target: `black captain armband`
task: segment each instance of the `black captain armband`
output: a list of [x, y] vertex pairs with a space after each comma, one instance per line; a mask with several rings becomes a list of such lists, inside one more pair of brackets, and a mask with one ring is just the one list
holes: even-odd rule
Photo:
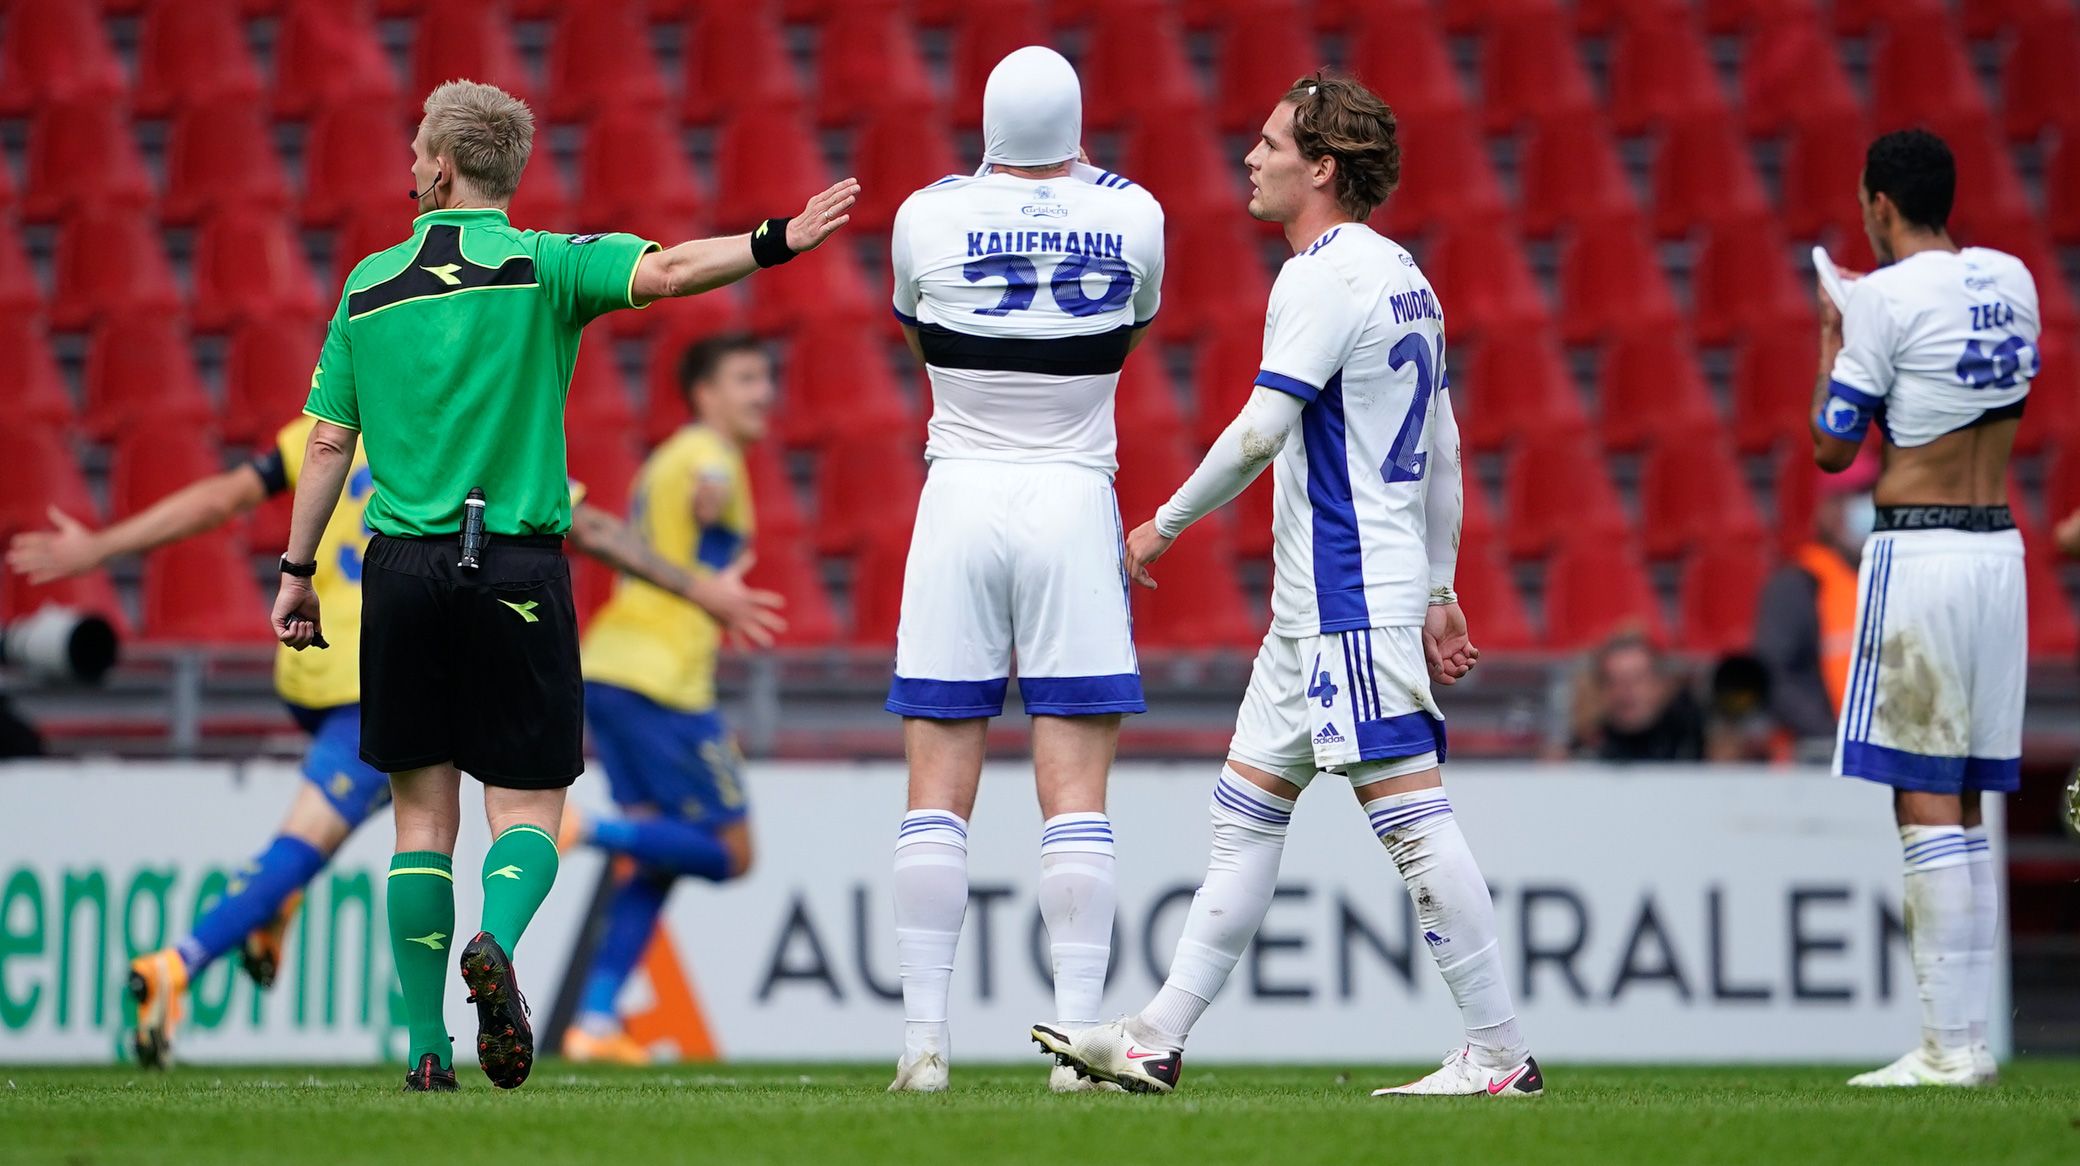
[[758, 266], [762, 268], [774, 267], [791, 261], [797, 254], [786, 243], [786, 230], [792, 218], [769, 218], [751, 233], [750, 244], [752, 255]]

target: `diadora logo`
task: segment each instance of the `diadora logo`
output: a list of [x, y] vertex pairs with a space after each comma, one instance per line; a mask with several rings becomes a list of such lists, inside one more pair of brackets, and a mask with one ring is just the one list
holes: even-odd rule
[[1313, 741], [1316, 745], [1333, 744], [1342, 744], [1345, 739], [1338, 731], [1332, 722], [1326, 724], [1313, 736]]
[[1058, 204], [1048, 203], [1025, 204], [1021, 209], [1021, 213], [1029, 217], [1058, 219], [1066, 217], [1068, 213], [1066, 208]]
[[1318, 699], [1324, 709], [1333, 707], [1334, 698], [1339, 689], [1333, 682], [1329, 672], [1322, 669], [1319, 652], [1310, 670], [1315, 679], [1306, 692], [1306, 696], [1311, 699]]
[[1439, 935], [1434, 931], [1426, 930], [1423, 937], [1426, 943], [1433, 948], [1439, 947], [1448, 944], [1449, 940]]

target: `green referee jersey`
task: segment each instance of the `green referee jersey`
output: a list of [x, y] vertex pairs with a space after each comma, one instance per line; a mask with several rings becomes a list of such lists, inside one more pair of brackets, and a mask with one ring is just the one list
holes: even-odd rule
[[449, 534], [460, 529], [464, 498], [473, 485], [485, 491], [487, 531], [509, 535], [562, 534], [571, 525], [563, 413], [583, 326], [606, 311], [632, 307], [632, 285], [639, 258], [659, 245], [627, 234], [566, 235], [515, 229], [500, 209], [456, 209], [419, 215], [410, 239], [364, 258], [349, 274], [314, 373], [306, 411], [317, 418], [360, 431], [375, 488], [364, 518], [372, 532], [401, 537]]

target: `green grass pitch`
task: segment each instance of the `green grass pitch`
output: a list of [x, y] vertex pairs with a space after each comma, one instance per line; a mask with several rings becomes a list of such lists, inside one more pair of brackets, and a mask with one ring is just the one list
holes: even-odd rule
[[957, 1066], [950, 1095], [888, 1097], [886, 1065], [692, 1066], [633, 1070], [543, 1062], [523, 1090], [500, 1093], [469, 1065], [459, 1096], [400, 1095], [401, 1069], [183, 1067], [149, 1076], [126, 1068], [0, 1068], [0, 1163], [17, 1164], [409, 1162], [422, 1165], [681, 1162], [831, 1166], [855, 1163], [1229, 1163], [1521, 1163], [1532, 1166], [1584, 1163], [2004, 1164], [2080, 1162], [2080, 1061], [2021, 1061], [1995, 1090], [1862, 1092], [1842, 1087], [1848, 1067], [1548, 1067], [1549, 1095], [1534, 1101], [1391, 1102], [1367, 1097], [1370, 1087], [1407, 1078], [1415, 1068], [1188, 1066], [1183, 1091], [1167, 1097], [1046, 1094], [1044, 1064], [1027, 1065]]

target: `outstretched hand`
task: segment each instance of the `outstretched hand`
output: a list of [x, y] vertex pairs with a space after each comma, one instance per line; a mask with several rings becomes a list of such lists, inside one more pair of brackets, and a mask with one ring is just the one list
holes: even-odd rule
[[850, 220], [849, 210], [857, 200], [860, 190], [858, 180], [848, 177], [810, 198], [802, 211], [788, 222], [785, 241], [790, 250], [798, 254], [814, 250]]
[[1465, 617], [1459, 603], [1431, 605], [1426, 614], [1422, 635], [1426, 659], [1433, 682], [1442, 685], [1453, 685], [1477, 664], [1480, 654], [1478, 649], [1471, 644]]
[[785, 631], [788, 625], [781, 611], [787, 602], [781, 593], [754, 588], [745, 583], [745, 576], [755, 561], [755, 556], [747, 554], [705, 581], [696, 602], [720, 623], [731, 642], [756, 648], [770, 647], [778, 634]]
[[100, 555], [95, 551], [93, 530], [53, 505], [48, 508], [47, 515], [54, 529], [47, 531], [27, 531], [17, 534], [10, 543], [7, 554], [7, 564], [14, 572], [26, 576], [31, 584], [40, 585], [82, 574], [100, 565]]

